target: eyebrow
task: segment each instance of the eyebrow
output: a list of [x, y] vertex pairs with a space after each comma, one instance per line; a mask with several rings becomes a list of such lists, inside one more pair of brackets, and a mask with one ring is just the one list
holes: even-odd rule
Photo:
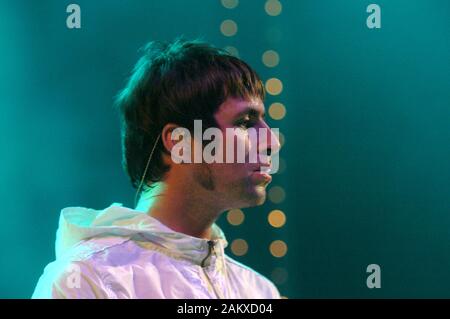
[[234, 114], [234, 118], [238, 118], [244, 115], [256, 116], [261, 115], [262, 118], [265, 118], [265, 111], [263, 110], [262, 112], [257, 109], [253, 108], [254, 107], [247, 106], [246, 108], [235, 115]]

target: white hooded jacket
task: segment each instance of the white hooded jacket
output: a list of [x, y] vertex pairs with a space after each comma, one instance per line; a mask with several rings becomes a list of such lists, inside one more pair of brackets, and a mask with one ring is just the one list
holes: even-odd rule
[[154, 298], [205, 299], [218, 298], [245, 299], [249, 298], [262, 299], [280, 298], [279, 292], [272, 282], [257, 272], [225, 255], [224, 250], [228, 243], [221, 229], [214, 222], [211, 240], [198, 238], [174, 231], [152, 217], [140, 211], [124, 207], [120, 204], [115, 203], [102, 211], [79, 207], [71, 207], [62, 209], [56, 239], [56, 260], [47, 265], [35, 289], [32, 298]]

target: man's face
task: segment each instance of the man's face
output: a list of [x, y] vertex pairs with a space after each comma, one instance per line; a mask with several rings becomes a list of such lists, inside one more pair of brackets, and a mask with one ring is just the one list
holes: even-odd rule
[[[270, 129], [264, 119], [265, 112], [263, 102], [258, 98], [248, 100], [233, 98], [229, 98], [220, 106], [214, 116], [217, 123], [217, 127], [222, 133], [223, 138], [221, 148], [224, 161], [220, 163], [203, 163], [194, 165], [194, 178], [200, 186], [212, 192], [220, 201], [226, 209], [247, 207], [264, 204], [266, 196], [266, 188], [271, 180], [271, 175], [260, 170], [268, 169], [271, 165], [271, 156], [280, 149], [279, 139]], [[233, 145], [234, 158], [231, 164], [226, 159], [230, 152], [230, 145]], [[235, 129], [233, 137], [227, 137], [227, 129]], [[258, 139], [248, 138], [252, 130], [256, 133]], [[238, 155], [245, 157], [245, 162], [238, 161]], [[250, 160], [251, 153], [259, 155]], [[245, 145], [245, 148], [238, 149], [238, 145]], [[259, 132], [266, 132], [264, 136]], [[230, 144], [234, 137], [234, 144]]]

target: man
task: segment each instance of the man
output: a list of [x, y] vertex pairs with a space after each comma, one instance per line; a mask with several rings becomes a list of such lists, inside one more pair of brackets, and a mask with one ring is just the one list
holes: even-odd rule
[[[230, 209], [260, 205], [265, 201], [266, 187], [272, 178], [268, 174], [273, 156], [280, 147], [277, 137], [264, 121], [264, 87], [257, 74], [243, 61], [207, 44], [196, 41], [177, 40], [171, 43], [152, 42], [145, 47], [143, 57], [139, 60], [127, 85], [116, 99], [122, 126], [123, 165], [140, 198], [136, 209], [129, 209], [116, 203], [101, 211], [78, 207], [62, 209], [56, 244], [56, 260], [47, 266], [36, 287], [33, 298], [281, 298], [274, 284], [260, 274], [225, 255], [226, 238], [215, 222], [222, 213]], [[204, 141], [188, 133], [193, 132], [196, 120], [202, 120], [202, 132], [209, 128], [216, 128], [216, 133], [222, 133], [210, 155], [233, 159], [233, 161], [194, 161], [195, 153], [207, 149]], [[249, 139], [251, 129], [257, 132], [268, 130], [268, 138]], [[257, 161], [248, 161], [252, 151], [258, 154]], [[246, 162], [236, 161], [238, 155], [244, 155]], [[226, 130], [233, 129], [234, 136], [227, 136]], [[179, 142], [191, 147], [183, 148], [180, 153]]]

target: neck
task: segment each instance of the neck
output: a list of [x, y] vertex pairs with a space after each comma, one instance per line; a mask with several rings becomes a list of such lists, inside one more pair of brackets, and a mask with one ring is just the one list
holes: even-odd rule
[[211, 239], [212, 232], [211, 227], [222, 211], [213, 202], [207, 199], [211, 197], [201, 192], [193, 191], [191, 183], [173, 183], [169, 180], [165, 181], [156, 183], [154, 187], [146, 191], [142, 194], [136, 209], [144, 211], [152, 217], [157, 219], [162, 223], [173, 230], [182, 233], [195, 237], [207, 239]]

